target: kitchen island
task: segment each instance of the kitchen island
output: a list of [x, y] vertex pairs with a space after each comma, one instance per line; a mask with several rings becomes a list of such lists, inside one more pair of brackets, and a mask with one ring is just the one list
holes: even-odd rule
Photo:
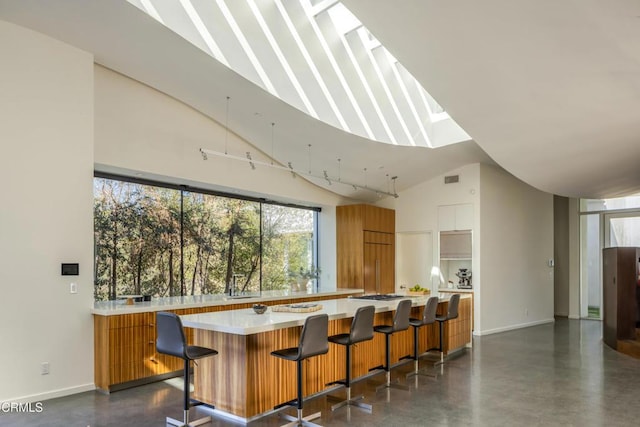
[[[154, 298], [150, 301], [138, 302], [128, 305], [125, 300], [95, 302], [92, 311], [94, 322], [94, 381], [97, 389], [106, 392], [122, 389], [182, 374], [183, 365], [181, 359], [157, 353], [155, 347], [156, 330], [155, 323], [155, 311], [170, 311], [180, 315], [249, 308], [255, 303], [272, 304], [283, 304], [333, 298], [345, 298], [351, 295], [361, 294], [363, 290], [353, 289], [338, 289], [318, 293], [282, 291], [265, 291], [258, 295], [249, 295], [227, 296], [222, 294], [178, 297]], [[186, 334], [190, 343], [193, 338], [193, 331], [187, 328]]]
[[[289, 313], [273, 312], [271, 308], [261, 316], [248, 309], [181, 316], [184, 325], [194, 329], [194, 344], [215, 349], [220, 353], [216, 356], [199, 361], [194, 371], [194, 398], [215, 406], [216, 410], [239, 421], [247, 422], [272, 411], [274, 406], [296, 398], [295, 376], [295, 364], [270, 356], [271, 351], [284, 348], [297, 346], [301, 327], [309, 315], [325, 313], [329, 315], [329, 335], [348, 332], [354, 314], [358, 307], [372, 304], [376, 309], [375, 324], [391, 324], [393, 312], [401, 299], [382, 301], [361, 300], [354, 298], [316, 301], [323, 309], [312, 313]], [[304, 365], [304, 396], [325, 392], [327, 383], [344, 378], [344, 348], [331, 345], [329, 353], [309, 359]], [[376, 333], [373, 340], [360, 343], [352, 348], [352, 378], [368, 375], [370, 369], [384, 364], [384, 337]], [[467, 345], [471, 342], [471, 309], [470, 298], [463, 295], [460, 302], [460, 317], [447, 323], [444, 344], [445, 353]], [[413, 352], [413, 333], [411, 329], [392, 335], [391, 352], [391, 363], [394, 364]], [[438, 325], [426, 326], [426, 332], [420, 334], [419, 351], [424, 352], [429, 341], [429, 347], [438, 347]], [[427, 297], [412, 297], [413, 304], [412, 317], [419, 317]], [[448, 306], [448, 298], [441, 298], [437, 313], [445, 314]]]

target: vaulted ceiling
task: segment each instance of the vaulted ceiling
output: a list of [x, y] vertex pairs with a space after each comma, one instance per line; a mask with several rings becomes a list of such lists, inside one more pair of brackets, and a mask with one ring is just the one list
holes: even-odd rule
[[[279, 153], [275, 157], [281, 164], [308, 165], [308, 144], [314, 146], [313, 165], [319, 175], [336, 170], [336, 159], [340, 157], [344, 181], [363, 182], [363, 170], [368, 167], [370, 187], [388, 188], [388, 177], [398, 175], [397, 191], [468, 163], [495, 161], [514, 175], [540, 189], [562, 195], [596, 197], [629, 194], [640, 190], [640, 172], [637, 166], [640, 155], [640, 6], [637, 1], [520, 1], [404, 0], [400, 3], [381, 0], [344, 0], [346, 5], [474, 140], [438, 148], [408, 147], [377, 143], [366, 137], [352, 134], [311, 116], [236, 73], [126, 1], [73, 0], [55, 1], [29, 0], [18, 1], [0, 0], [0, 18], [28, 27], [93, 53], [96, 62], [165, 92], [224, 124], [227, 95], [233, 98], [233, 116], [229, 127], [264, 153], [269, 153], [272, 140], [268, 124], [277, 122]], [[310, 180], [338, 193], [367, 200], [372, 195], [359, 189], [329, 183], [309, 176]]]
[[504, 0], [406, 0], [395, 2], [380, 0], [344, 0], [347, 6], [424, 86], [445, 109], [499, 165], [524, 181], [542, 190], [568, 196], [598, 197], [624, 195], [640, 191], [640, 2], [633, 0], [565, 0], [551, 1], [529, 0], [518, 1]]

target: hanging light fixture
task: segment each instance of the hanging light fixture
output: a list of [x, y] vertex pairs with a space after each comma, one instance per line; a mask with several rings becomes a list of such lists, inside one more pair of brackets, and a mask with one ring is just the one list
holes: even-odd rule
[[275, 122], [271, 122], [271, 154], [269, 162], [265, 162], [253, 159], [250, 152], [246, 151], [244, 157], [230, 154], [228, 150], [229, 128], [229, 111], [231, 97], [227, 95], [226, 100], [225, 135], [224, 152], [202, 148], [198, 148], [203, 160], [208, 160], [210, 155], [249, 163], [252, 170], [256, 170], [257, 165], [290, 172], [293, 178], [299, 175], [326, 181], [330, 186], [334, 181], [352, 187], [355, 191], [362, 190], [373, 192], [379, 197], [383, 195], [391, 196], [397, 199], [398, 195], [395, 189], [395, 182], [397, 175], [391, 178], [393, 185], [393, 191], [389, 191], [389, 183], [387, 178], [387, 191], [373, 188], [368, 186], [367, 175], [367, 167], [364, 168], [364, 185], [343, 181], [341, 174], [341, 159], [337, 158], [338, 166], [338, 173], [337, 178], [331, 178], [326, 170], [322, 170], [322, 175], [316, 175], [312, 173], [311, 144], [307, 144], [308, 156], [308, 166], [307, 171], [300, 171], [295, 169], [290, 160], [285, 167], [274, 162], [275, 142], [274, 132]]

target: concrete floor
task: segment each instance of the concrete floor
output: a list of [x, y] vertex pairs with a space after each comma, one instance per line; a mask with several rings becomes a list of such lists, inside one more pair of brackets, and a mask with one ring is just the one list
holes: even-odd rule
[[[305, 414], [322, 409], [322, 418], [316, 422], [328, 426], [547, 426], [640, 426], [637, 409], [640, 396], [640, 361], [618, 353], [605, 346], [601, 340], [601, 322], [560, 319], [556, 323], [475, 338], [473, 348], [450, 360], [442, 368], [442, 375], [436, 379], [420, 377], [409, 381], [410, 391], [394, 390], [376, 392], [370, 380], [360, 381], [352, 387], [353, 394], [365, 394], [365, 401], [373, 405], [373, 415], [356, 409], [342, 408], [332, 413], [324, 395], [305, 403]], [[43, 413], [19, 414], [0, 414], [0, 426], [80, 426], [163, 426], [166, 415], [181, 419], [181, 391], [172, 385], [177, 382], [162, 382], [104, 395], [93, 391], [43, 402]], [[284, 423], [276, 414], [251, 422], [249, 426], [278, 426]], [[395, 368], [392, 376], [402, 378], [414, 367], [411, 363]], [[220, 418], [215, 418], [211, 426], [225, 426], [238, 425]], [[201, 408], [194, 408], [191, 417], [200, 415]], [[428, 366], [432, 363], [424, 359], [420, 366]], [[285, 409], [293, 415], [295, 409]], [[383, 374], [374, 378], [382, 380]]]

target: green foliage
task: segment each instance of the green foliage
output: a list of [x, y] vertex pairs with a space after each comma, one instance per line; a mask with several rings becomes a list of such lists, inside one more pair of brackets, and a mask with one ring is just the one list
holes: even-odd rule
[[[303, 210], [236, 199], [105, 179], [96, 177], [94, 185], [95, 295], [96, 300], [113, 299], [118, 295], [145, 294], [156, 296], [191, 295], [228, 292], [230, 284], [235, 281], [237, 291], [257, 291], [261, 289], [260, 279], [262, 271], [262, 290], [281, 289], [287, 285], [288, 271], [311, 271], [313, 258], [313, 211]], [[262, 207], [262, 243], [260, 237], [260, 218]]]

